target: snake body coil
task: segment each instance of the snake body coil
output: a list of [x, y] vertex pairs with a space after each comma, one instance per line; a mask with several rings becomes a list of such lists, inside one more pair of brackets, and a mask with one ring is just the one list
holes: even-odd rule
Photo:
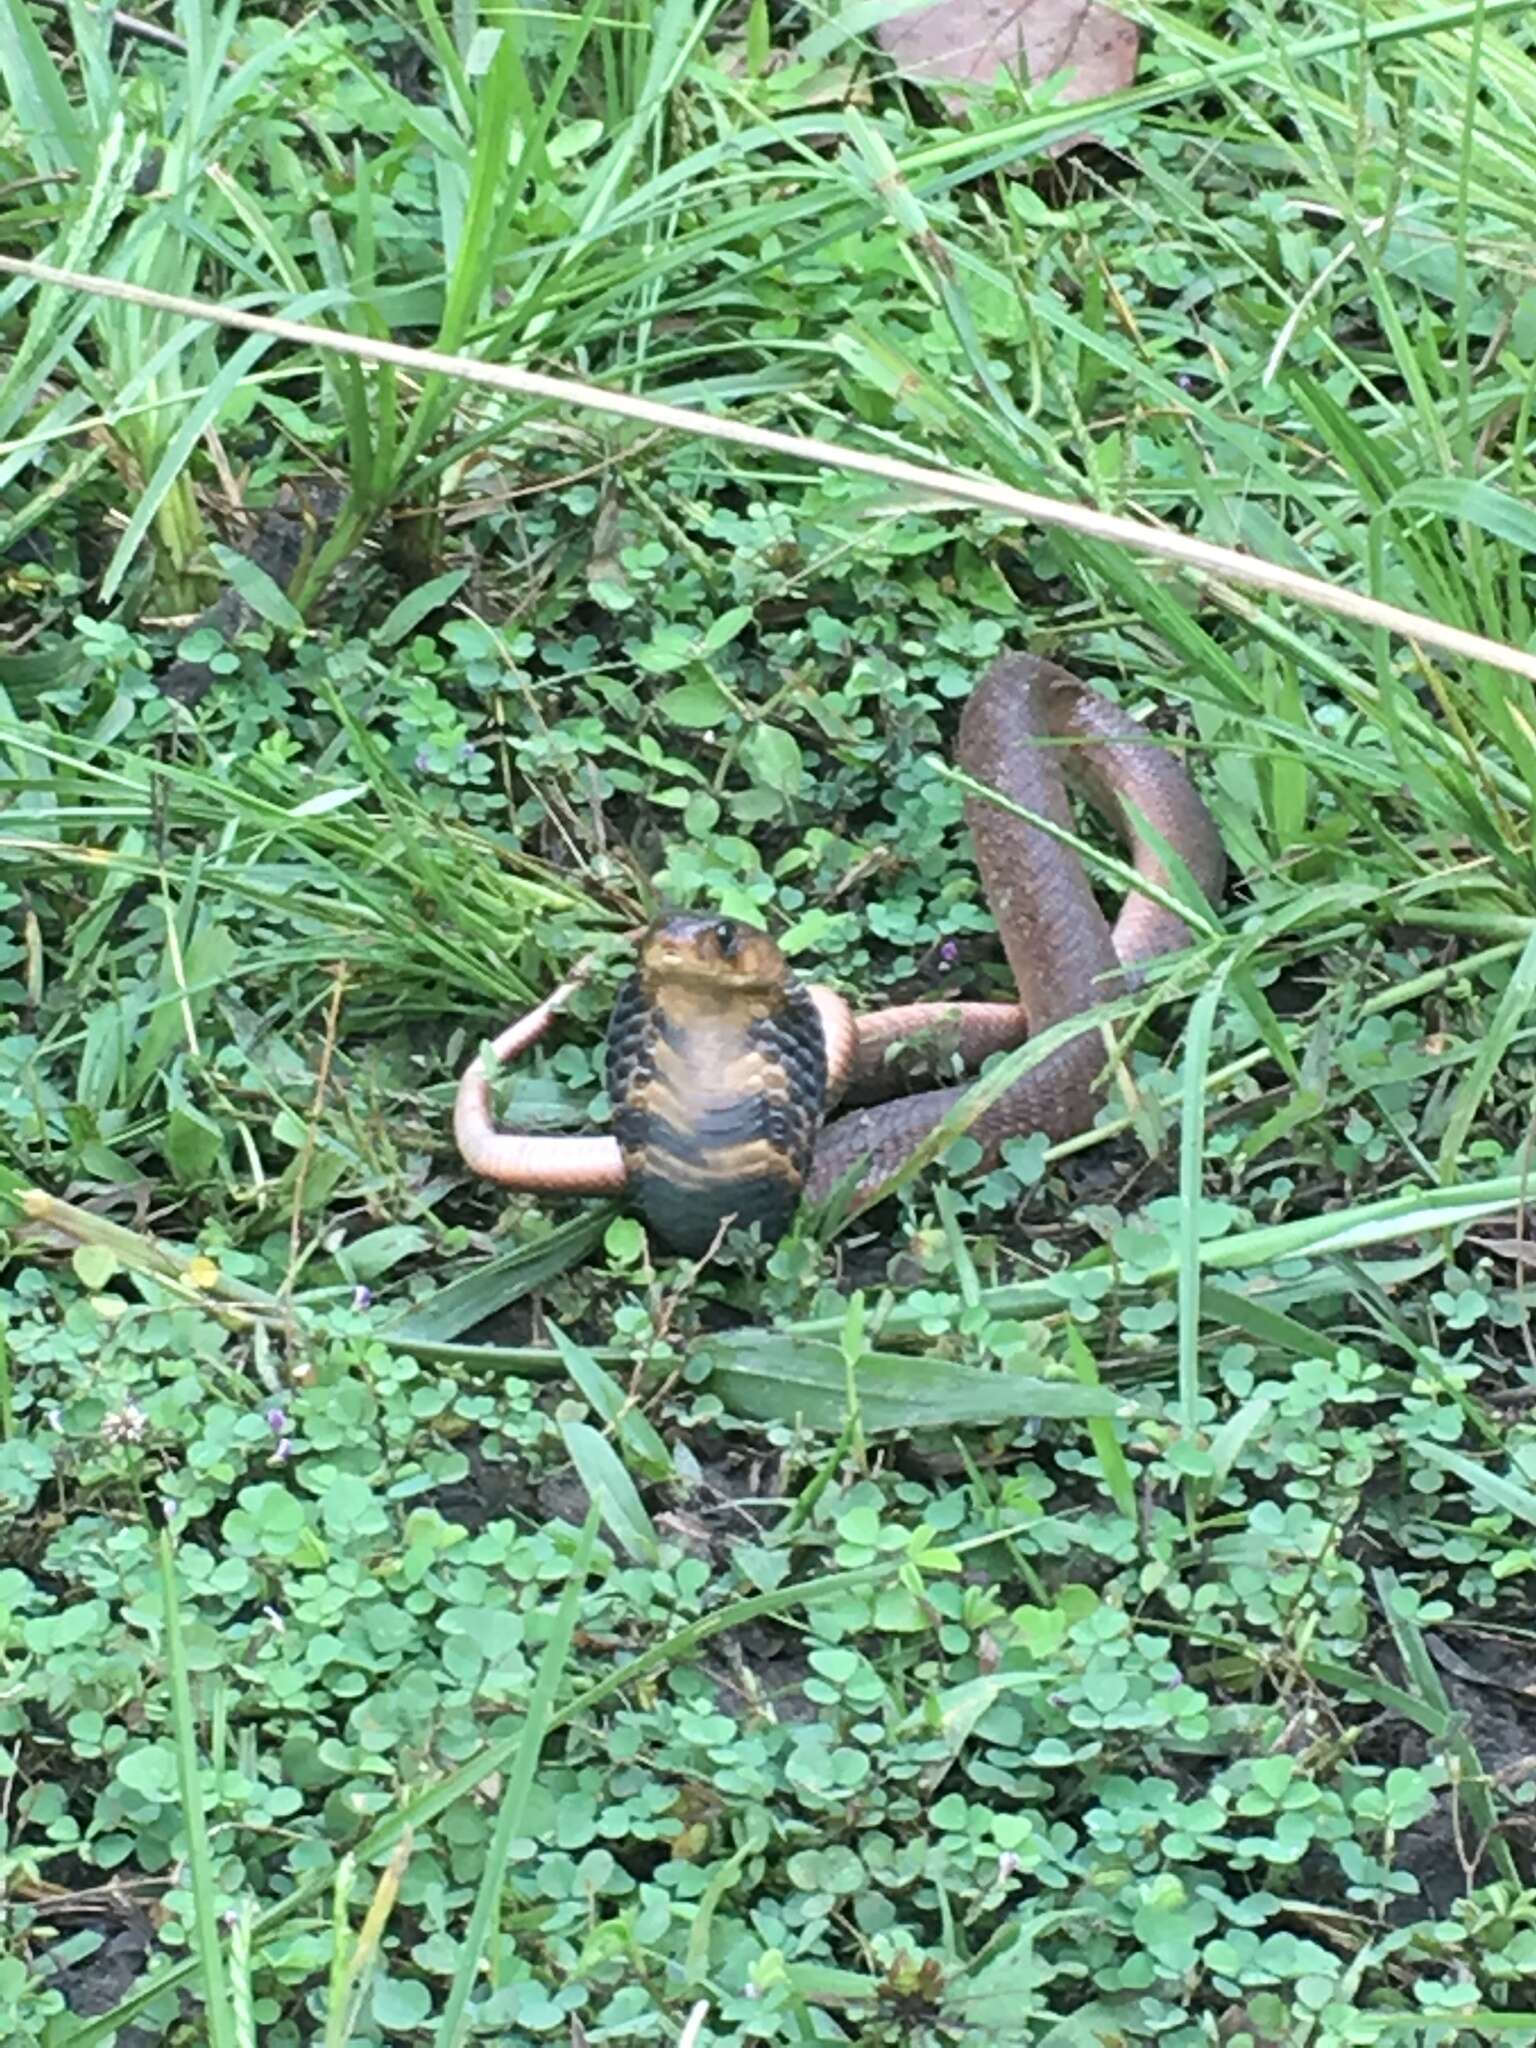
[[[455, 1140], [472, 1170], [510, 1186], [545, 1192], [627, 1193], [659, 1236], [680, 1251], [702, 1252], [731, 1217], [776, 1236], [786, 1229], [802, 1193], [818, 1201], [855, 1171], [855, 1206], [863, 1206], [950, 1114], [966, 1087], [939, 1087], [862, 1108], [821, 1130], [823, 1111], [850, 1081], [878, 1082], [892, 1048], [938, 1030], [969, 1065], [1091, 1009], [1119, 991], [1138, 967], [1189, 942], [1184, 919], [1133, 887], [1110, 929], [1077, 854], [1049, 831], [984, 796], [967, 796], [966, 809], [982, 880], [1018, 990], [1017, 1003], [915, 1004], [854, 1017], [838, 995], [796, 981], [771, 938], [728, 920], [686, 915], [661, 920], [643, 939], [638, 970], [615, 1004], [607, 1050], [614, 1137], [535, 1138], [496, 1129], [483, 1059], [465, 1070], [455, 1110]], [[1074, 829], [1063, 776], [1070, 775], [1117, 825], [1139, 878], [1168, 894], [1173, 884], [1156, 842], [1172, 851], [1208, 902], [1224, 887], [1225, 857], [1214, 824], [1179, 759], [1111, 703], [1050, 662], [1015, 655], [994, 663], [962, 712], [957, 758], [966, 775], [1063, 833]], [[1041, 1130], [1056, 1142], [1090, 1126], [1100, 1103], [1104, 1045], [1091, 1027], [1069, 1039], [991, 1103], [969, 1128], [990, 1165], [1008, 1137]], [[513, 1058], [540, 1036], [575, 984], [567, 984], [493, 1042], [498, 1059]]]

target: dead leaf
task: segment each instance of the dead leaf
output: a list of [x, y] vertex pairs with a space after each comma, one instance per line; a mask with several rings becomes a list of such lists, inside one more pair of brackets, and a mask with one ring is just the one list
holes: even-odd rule
[[1526, 1238], [1491, 1238], [1480, 1236], [1469, 1236], [1469, 1241], [1495, 1255], [1509, 1260], [1519, 1265], [1536, 1266], [1536, 1242]]
[[[952, 112], [962, 112], [970, 102], [970, 93], [941, 90], [945, 81], [990, 90], [1005, 68], [1036, 84], [1070, 71], [1061, 96], [1071, 104], [1121, 89], [1134, 81], [1139, 54], [1139, 32], [1136, 25], [1093, 0], [937, 0], [937, 4], [893, 16], [878, 26], [878, 39], [901, 73], [917, 83], [941, 86], [940, 96]], [[1051, 144], [1055, 155], [1089, 138], [1076, 135]]]

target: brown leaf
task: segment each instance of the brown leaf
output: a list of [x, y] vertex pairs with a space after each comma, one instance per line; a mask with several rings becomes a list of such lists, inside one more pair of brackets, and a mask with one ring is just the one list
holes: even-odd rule
[[1470, 1236], [1469, 1241], [1497, 1256], [1510, 1260], [1517, 1264], [1536, 1267], [1536, 1242], [1526, 1238], [1491, 1238], [1480, 1236]]
[[[1071, 104], [1120, 89], [1134, 80], [1139, 53], [1139, 31], [1134, 24], [1093, 0], [937, 0], [934, 5], [897, 15], [879, 24], [878, 39], [901, 73], [919, 84], [966, 84], [990, 90], [1004, 69], [1011, 69], [1033, 85], [1070, 70], [1061, 97]], [[960, 112], [971, 102], [969, 93], [940, 91], [950, 111]], [[1074, 136], [1052, 145], [1054, 153], [1084, 138]]]

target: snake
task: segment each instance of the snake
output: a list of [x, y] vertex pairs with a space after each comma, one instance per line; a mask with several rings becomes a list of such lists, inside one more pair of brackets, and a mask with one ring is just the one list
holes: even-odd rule
[[[612, 1133], [550, 1136], [503, 1131], [495, 1122], [485, 1053], [465, 1068], [455, 1097], [454, 1136], [462, 1160], [474, 1174], [527, 1193], [623, 1196], [662, 1245], [685, 1256], [708, 1253], [732, 1221], [771, 1240], [786, 1234], [802, 1202], [819, 1203], [846, 1185], [852, 1213], [872, 1202], [969, 1092], [971, 1081], [918, 1089], [826, 1118], [846, 1092], [878, 1090], [902, 1047], [957, 1055], [966, 1070], [1126, 991], [1150, 962], [1190, 944], [1189, 923], [1166, 902], [1131, 885], [1111, 925], [1074, 846], [1069, 779], [1118, 830], [1136, 880], [1178, 900], [1161, 842], [1209, 905], [1220, 902], [1228, 866], [1218, 829], [1181, 758], [1101, 693], [1042, 656], [1005, 653], [982, 675], [962, 709], [954, 760], [970, 784], [963, 807], [985, 896], [1016, 987], [1016, 1001], [913, 1002], [858, 1014], [834, 990], [799, 979], [770, 935], [738, 920], [693, 911], [661, 915], [641, 936], [634, 971], [615, 997], [605, 1046]], [[981, 1149], [977, 1172], [995, 1165], [1008, 1138], [1041, 1132], [1054, 1144], [1091, 1128], [1103, 1099], [1104, 1035], [1090, 1022], [1001, 1090], [968, 1127]], [[514, 1060], [537, 1042], [582, 980], [578, 973], [490, 1042], [497, 1065]]]

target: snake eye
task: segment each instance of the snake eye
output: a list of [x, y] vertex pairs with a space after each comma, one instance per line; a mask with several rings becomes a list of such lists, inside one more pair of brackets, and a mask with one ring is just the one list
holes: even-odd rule
[[726, 960], [731, 960], [735, 955], [737, 948], [737, 935], [735, 926], [728, 921], [721, 921], [715, 925], [713, 934], [721, 957]]

